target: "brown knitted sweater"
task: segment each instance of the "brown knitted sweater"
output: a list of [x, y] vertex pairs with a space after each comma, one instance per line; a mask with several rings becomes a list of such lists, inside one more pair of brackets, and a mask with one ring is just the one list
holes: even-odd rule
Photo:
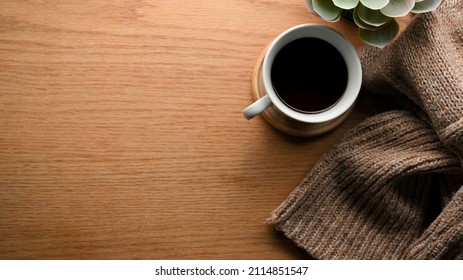
[[373, 94], [391, 94], [407, 100], [412, 105], [402, 110], [387, 112], [367, 119], [349, 133], [325, 155], [321, 158], [301, 183], [273, 213], [270, 221], [288, 237], [314, 257], [321, 259], [463, 259], [463, 15], [463, 0], [448, 0], [434, 12], [418, 15], [410, 25], [396, 41], [382, 50], [368, 47], [360, 52], [364, 74], [364, 88]]

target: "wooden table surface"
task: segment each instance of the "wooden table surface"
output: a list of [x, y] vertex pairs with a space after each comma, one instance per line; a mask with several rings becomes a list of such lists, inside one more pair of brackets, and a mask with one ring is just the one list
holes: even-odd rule
[[303, 0], [250, 0], [142, 1], [114, 0], [108, 1], [0, 0], [0, 259], [297, 259], [311, 257], [265, 222], [270, 214], [298, 184], [319, 158], [346, 132], [366, 117], [384, 109], [383, 100], [363, 94], [350, 117], [337, 129], [320, 137], [305, 139], [286, 136], [274, 129], [260, 116], [247, 122], [240, 111], [251, 103], [251, 74], [257, 58], [265, 46], [283, 30], [301, 23], [322, 23], [333, 27], [351, 39], [356, 47], [363, 46], [354, 27], [350, 22], [326, 23], [309, 13]]

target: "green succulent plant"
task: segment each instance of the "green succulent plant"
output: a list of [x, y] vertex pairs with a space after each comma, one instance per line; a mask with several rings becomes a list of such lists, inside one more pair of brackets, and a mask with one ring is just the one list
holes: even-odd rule
[[399, 26], [395, 18], [404, 16], [410, 13], [423, 13], [435, 10], [444, 0], [305, 0], [308, 7], [312, 12], [327, 21], [332, 22], [338, 21], [341, 17], [342, 12], [346, 10], [352, 10], [353, 19], [359, 30], [359, 35], [364, 42], [370, 45], [377, 47], [382, 48], [389, 44], [397, 35], [399, 31]]

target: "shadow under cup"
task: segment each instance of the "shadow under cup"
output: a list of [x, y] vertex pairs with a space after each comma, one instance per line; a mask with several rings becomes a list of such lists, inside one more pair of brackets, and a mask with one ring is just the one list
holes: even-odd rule
[[345, 119], [352, 109], [361, 87], [362, 73], [360, 62], [356, 50], [348, 40], [332, 28], [316, 24], [304, 24], [288, 29], [277, 37], [268, 47], [259, 58], [253, 73], [252, 82], [252, 88], [253, 96], [256, 101], [242, 112], [249, 119], [259, 113], [273, 126], [286, 134], [305, 137], [322, 134], [336, 127]]

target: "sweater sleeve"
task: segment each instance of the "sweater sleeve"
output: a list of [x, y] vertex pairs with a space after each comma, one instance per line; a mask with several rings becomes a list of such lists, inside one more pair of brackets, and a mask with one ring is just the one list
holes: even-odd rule
[[364, 48], [360, 53], [364, 75], [363, 80], [363, 85], [369, 92], [387, 94], [393, 93], [398, 96], [406, 96], [422, 110], [423, 114], [433, 127], [444, 144], [463, 160], [463, 18], [461, 14], [463, 10], [463, 1], [455, 0], [450, 0], [444, 2], [437, 10], [417, 16], [397, 40], [382, 50], [371, 47]]
[[[463, 176], [459, 159], [445, 148], [432, 128], [418, 117], [408, 111], [391, 111], [369, 118], [350, 132], [324, 156], [320, 160], [288, 198], [274, 211], [270, 220], [278, 229], [313, 256], [320, 259], [398, 259], [425, 256], [426, 250], [433, 250], [432, 246], [426, 246], [435, 237], [435, 233], [442, 230], [446, 222], [434, 223], [435, 230], [425, 231], [446, 206], [441, 194], [458, 190], [463, 184]], [[454, 226], [450, 231], [456, 234], [453, 239], [463, 241], [463, 221], [453, 219]], [[462, 214], [463, 205], [456, 203], [455, 208], [449, 214], [457, 217]], [[439, 218], [447, 222], [447, 215]], [[429, 237], [422, 237], [425, 232]]]

